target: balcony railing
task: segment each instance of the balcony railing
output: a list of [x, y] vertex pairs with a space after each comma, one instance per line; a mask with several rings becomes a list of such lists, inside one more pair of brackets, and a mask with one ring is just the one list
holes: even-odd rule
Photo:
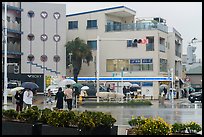
[[154, 30], [156, 29], [167, 33], [168, 31], [168, 27], [162, 24], [149, 22], [137, 22], [139, 23], [123, 24], [109, 25], [105, 25], [105, 31], [107, 32], [120, 31], [124, 31], [131, 30], [129, 31], [145, 30]]
[[[22, 11], [24, 10], [20, 8], [20, 3], [15, 2], [11, 2], [11, 3], [8, 3], [7, 7], [9, 11], [10, 10], [18, 11]], [[5, 3], [2, 3], [2, 8], [5, 8]], [[12, 3], [16, 3], [17, 4], [11, 4]]]

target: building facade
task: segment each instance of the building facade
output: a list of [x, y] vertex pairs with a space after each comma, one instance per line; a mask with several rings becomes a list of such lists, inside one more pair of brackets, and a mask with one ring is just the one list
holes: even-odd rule
[[[177, 79], [181, 78], [182, 72], [181, 58], [182, 48], [182, 38], [178, 31], [175, 29], [168, 33], [168, 27], [165, 20], [159, 17], [147, 18], [138, 20], [136, 17], [136, 11], [123, 6], [109, 8], [67, 15], [67, 41], [73, 40], [77, 37], [84, 40], [91, 46], [94, 60], [92, 61], [88, 67], [84, 62], [80, 72], [79, 77], [96, 77], [97, 40], [97, 36], [100, 38], [98, 43], [100, 47], [99, 54], [100, 73], [99, 76], [102, 77], [113, 78], [113, 80], [108, 82], [116, 86], [116, 91], [121, 92], [123, 84], [123, 82], [130, 82], [138, 84], [142, 87], [142, 94], [153, 96], [154, 99], [158, 99], [160, 84], [166, 84], [170, 86], [171, 79], [168, 78], [168, 70], [173, 67], [174, 86], [177, 86]], [[118, 82], [113, 77], [118, 77], [122, 78]], [[167, 78], [166, 80], [161, 80], [160, 78]], [[100, 81], [100, 83], [109, 81], [103, 80], [105, 81]], [[133, 80], [127, 79], [129, 78], [134, 78]], [[144, 42], [148, 41], [148, 43]]]
[[[40, 87], [40, 91], [43, 91], [45, 88], [46, 77], [66, 76], [66, 51], [64, 46], [66, 42], [66, 5], [64, 4], [39, 3], [35, 2], [7, 2], [8, 6], [7, 12], [8, 36], [8, 62], [17, 64], [19, 68], [19, 72], [15, 72], [15, 68], [8, 68], [8, 82], [11, 80], [15, 80], [23, 82], [27, 81], [31, 81], [37, 83]], [[4, 28], [3, 24], [4, 18], [4, 8], [5, 4], [2, 2], [2, 29]], [[4, 48], [2, 48], [2, 56], [4, 52]], [[3, 42], [3, 36], [2, 39]]]

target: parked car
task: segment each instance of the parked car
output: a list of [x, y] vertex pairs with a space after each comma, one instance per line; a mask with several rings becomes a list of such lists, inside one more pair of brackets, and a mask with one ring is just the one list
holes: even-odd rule
[[[84, 86], [88, 86], [89, 88], [87, 91], [86, 89], [88, 97], [96, 97], [97, 90], [95, 85], [92, 83], [87, 83], [85, 84], [81, 84]], [[99, 92], [107, 92], [107, 87], [105, 86], [100, 85], [99, 88]]]
[[189, 95], [188, 100], [192, 103], [194, 103], [196, 101], [201, 101], [202, 104], [202, 91], [200, 92], [194, 92]]
[[[48, 89], [52, 90], [51, 91], [51, 93], [53, 96], [54, 94], [55, 96], [58, 91], [59, 86], [57, 84], [55, 85], [51, 85], [47, 87], [44, 93], [44, 95], [47, 95], [48, 93]], [[62, 91], [66, 90], [65, 89], [65, 87], [62, 87]]]

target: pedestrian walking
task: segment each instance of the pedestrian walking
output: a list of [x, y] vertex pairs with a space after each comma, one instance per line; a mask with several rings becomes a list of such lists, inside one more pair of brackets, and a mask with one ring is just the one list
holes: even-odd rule
[[27, 88], [27, 90], [26, 88], [23, 94], [23, 102], [24, 110], [28, 109], [26, 108], [31, 108], [33, 97], [33, 91], [32, 93], [31, 89]]
[[65, 95], [67, 104], [68, 110], [72, 110], [72, 100], [73, 94], [72, 96], [73, 92], [73, 89], [72, 91], [71, 85], [67, 85], [67, 89], [65, 89], [64, 93]]
[[51, 91], [52, 90], [48, 89], [47, 99], [47, 103], [51, 102], [50, 103], [52, 104], [53, 103], [52, 100], [52, 96]]
[[107, 88], [107, 92], [111, 92], [110, 83]]
[[15, 97], [16, 101], [16, 110], [17, 112], [21, 112], [23, 108], [23, 91], [21, 90], [17, 91], [16, 91]]
[[127, 89], [126, 91], [126, 86], [123, 86], [123, 94], [126, 95]]
[[57, 101], [56, 106], [57, 109], [63, 109], [63, 103], [64, 93], [62, 92], [62, 88], [60, 87], [59, 86], [58, 91], [56, 94], [55, 99]]

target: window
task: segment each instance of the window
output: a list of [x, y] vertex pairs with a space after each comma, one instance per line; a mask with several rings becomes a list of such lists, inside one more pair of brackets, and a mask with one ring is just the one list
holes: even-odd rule
[[146, 71], [153, 70], [153, 59], [142, 59], [142, 71]]
[[125, 71], [129, 71], [129, 60], [127, 59], [108, 59], [106, 60], [107, 72], [114, 72], [114, 71], [118, 72]]
[[142, 82], [142, 86], [153, 86], [153, 82]]
[[97, 20], [87, 20], [87, 29], [93, 28], [97, 28]]
[[68, 29], [78, 29], [78, 21], [69, 21], [68, 24]]
[[132, 47], [132, 40], [127, 40], [127, 47]]
[[167, 60], [165, 59], [160, 58], [160, 72], [167, 72]]
[[159, 42], [160, 42], [159, 47], [160, 52], [165, 52], [165, 39], [160, 37]]
[[137, 42], [135, 42], [132, 40], [127, 40], [127, 47], [137, 47]]
[[130, 71], [141, 71], [141, 59], [130, 59]]
[[148, 44], [146, 44], [146, 51], [154, 51], [154, 37], [146, 37], [147, 40], [148, 38]]
[[95, 40], [91, 41], [87, 41], [87, 45], [93, 50], [97, 50], [97, 41]]

